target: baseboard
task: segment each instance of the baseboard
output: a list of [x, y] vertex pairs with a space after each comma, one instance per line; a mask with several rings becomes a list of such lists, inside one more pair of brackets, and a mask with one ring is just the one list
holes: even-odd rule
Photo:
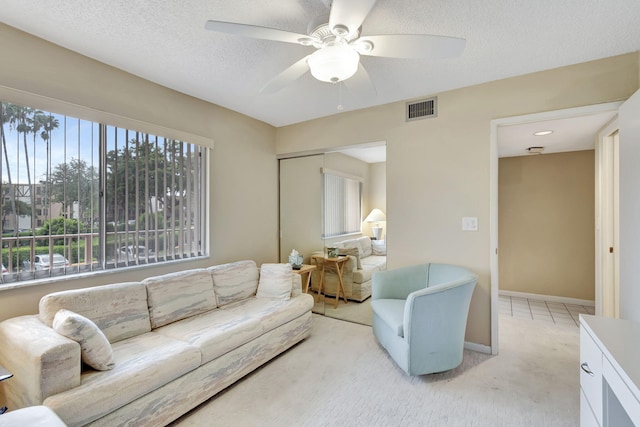
[[484, 345], [476, 343], [470, 342], [465, 341], [464, 346], [464, 348], [469, 350], [487, 354], [491, 354], [491, 347], [489, 346]]
[[567, 304], [581, 305], [586, 306], [595, 306], [595, 302], [591, 300], [587, 300], [565, 297], [545, 295], [504, 290], [499, 290], [499, 295], [531, 299], [543, 300], [547, 301], [556, 302]]

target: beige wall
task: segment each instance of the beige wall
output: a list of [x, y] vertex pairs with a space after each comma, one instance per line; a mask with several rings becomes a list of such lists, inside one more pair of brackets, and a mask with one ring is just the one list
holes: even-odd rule
[[[387, 225], [390, 234], [388, 264], [390, 268], [426, 261], [449, 262], [467, 266], [477, 272], [480, 278], [472, 303], [467, 331], [467, 341], [490, 345], [489, 218], [489, 157], [490, 123], [492, 119], [626, 99], [638, 88], [640, 72], [637, 53], [516, 77], [438, 94], [439, 118], [410, 122], [404, 121], [404, 101], [337, 115], [277, 129], [222, 108], [170, 90], [75, 54], [0, 24], [0, 56], [5, 59], [0, 70], [0, 85], [191, 133], [214, 140], [216, 145], [212, 158], [211, 196], [211, 260], [184, 264], [191, 266], [210, 264], [243, 258], [254, 258], [258, 263], [277, 259], [277, 168], [274, 153], [298, 153], [382, 140], [387, 141]], [[39, 296], [54, 290], [135, 279], [172, 270], [175, 266], [140, 270], [0, 293], [0, 318], [35, 312]], [[480, 228], [478, 232], [460, 232], [460, 221], [463, 216], [478, 216]]]
[[[467, 266], [479, 274], [479, 281], [471, 304], [466, 340], [490, 346], [490, 246], [489, 241], [490, 165], [490, 122], [494, 119], [626, 99], [638, 88], [639, 56], [635, 53], [497, 81], [438, 94], [438, 118], [407, 122], [404, 118], [404, 101], [351, 112], [276, 129], [276, 149], [279, 154], [383, 140], [387, 142], [387, 186], [388, 268], [428, 261], [445, 262]], [[465, 216], [476, 216], [479, 220], [479, 232], [461, 232], [461, 219]]]
[[296, 250], [303, 255], [305, 263], [309, 264], [312, 252], [323, 249], [321, 214], [322, 216], [322, 187], [321, 170], [324, 165], [324, 154], [280, 160], [280, 209], [281, 237], [280, 260], [286, 262], [292, 249]]
[[210, 197], [210, 259], [101, 275], [9, 290], [0, 290], [0, 320], [19, 315], [37, 312], [37, 304], [41, 296], [52, 291], [139, 279], [188, 267], [204, 266], [242, 259], [253, 259], [258, 263], [277, 261], [278, 206], [277, 201], [277, 162], [275, 154], [275, 129], [271, 126], [231, 111], [149, 82], [0, 24], [0, 56], [3, 60], [0, 70], [0, 91], [5, 101], [31, 100], [49, 105], [48, 99], [54, 99], [53, 104], [67, 104], [65, 108], [75, 111], [78, 106], [93, 108], [91, 114], [103, 115], [108, 120], [111, 114], [149, 124], [197, 135], [206, 141], [214, 141], [215, 147], [211, 154]]
[[575, 152], [503, 158], [499, 160], [499, 284], [501, 290], [505, 290], [590, 300], [595, 299], [595, 158], [593, 150]]
[[[368, 204], [368, 209], [363, 208], [363, 217], [366, 217], [372, 209], [377, 208], [381, 210], [386, 214], [386, 162], [380, 162], [378, 163], [373, 163], [369, 165], [369, 178], [370, 182], [369, 189], [367, 196]], [[363, 235], [372, 236], [371, 228], [373, 224], [364, 222], [363, 225]], [[380, 225], [383, 229], [381, 238], [386, 239], [386, 222], [381, 222]]]

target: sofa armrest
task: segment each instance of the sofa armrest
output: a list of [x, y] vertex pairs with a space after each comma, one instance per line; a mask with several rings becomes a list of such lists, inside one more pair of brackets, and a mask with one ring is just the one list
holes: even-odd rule
[[61, 335], [40, 321], [37, 315], [30, 315], [13, 318], [0, 322], [0, 363], [14, 375], [11, 379], [2, 383], [7, 404], [10, 408], [15, 409], [35, 405], [41, 405], [45, 398], [80, 385], [81, 363], [80, 344]]
[[302, 286], [301, 275], [292, 273], [292, 284], [291, 297], [295, 297], [302, 294]]
[[426, 288], [427, 284], [428, 264], [417, 265], [376, 272], [372, 276], [372, 300], [381, 299], [406, 299], [410, 293], [420, 289]]

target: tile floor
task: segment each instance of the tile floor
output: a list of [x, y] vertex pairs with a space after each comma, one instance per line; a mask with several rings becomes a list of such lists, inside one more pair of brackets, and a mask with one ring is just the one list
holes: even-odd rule
[[533, 299], [500, 295], [500, 315], [505, 315], [520, 318], [553, 323], [560, 325], [579, 326], [579, 314], [594, 314], [596, 309], [592, 306], [569, 304]]

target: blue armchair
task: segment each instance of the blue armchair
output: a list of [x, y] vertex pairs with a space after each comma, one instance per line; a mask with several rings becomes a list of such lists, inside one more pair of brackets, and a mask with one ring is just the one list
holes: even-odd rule
[[455, 368], [462, 363], [465, 332], [470, 302], [474, 288], [477, 282], [477, 276], [465, 268], [453, 265], [429, 263], [373, 273], [372, 282], [373, 332], [376, 338], [400, 367], [409, 375], [418, 375], [441, 372]]

